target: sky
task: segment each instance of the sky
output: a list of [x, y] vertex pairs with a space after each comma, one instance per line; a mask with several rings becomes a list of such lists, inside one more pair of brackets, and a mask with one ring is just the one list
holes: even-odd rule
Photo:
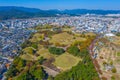
[[112, 10], [120, 10], [120, 0], [0, 0], [0, 6], [17, 6], [28, 7], [32, 8], [47, 9], [63, 9], [61, 10], [66, 9], [97, 9]]

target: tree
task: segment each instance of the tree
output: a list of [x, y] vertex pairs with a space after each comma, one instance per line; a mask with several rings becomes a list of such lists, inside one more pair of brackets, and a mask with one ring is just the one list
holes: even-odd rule
[[29, 72], [25, 72], [21, 74], [19, 74], [21, 75], [17, 77], [16, 80], [31, 80], [33, 79], [30, 79], [29, 75], [30, 76], [28, 73]]
[[[54, 79], [55, 80], [100, 80], [98, 76], [97, 71], [95, 69], [94, 64], [93, 64], [91, 59], [87, 50], [87, 48], [85, 48], [84, 51], [80, 52], [84, 54], [83, 60], [79, 62], [76, 66], [72, 67], [73, 68], [69, 70], [61, 73], [57, 75]], [[75, 53], [79, 53], [79, 49], [75, 46], [72, 46], [68, 48], [68, 52], [72, 54]]]
[[115, 35], [120, 36], [120, 32], [119, 32]]
[[10, 69], [7, 71], [6, 76], [7, 78], [16, 76], [16, 73], [19, 72], [17, 68], [14, 66], [16, 65], [12, 65]]
[[55, 79], [51, 76], [49, 76], [47, 80], [53, 80]]
[[43, 80], [44, 79], [46, 75], [42, 67], [38, 67], [35, 65], [34, 65], [30, 67], [29, 72], [34, 78], [34, 80]]
[[53, 54], [59, 55], [65, 52], [64, 49], [61, 48], [51, 47], [50, 46], [49, 51], [52, 55]]
[[111, 80], [116, 80], [115, 76], [111, 76]]
[[45, 74], [42, 68], [37, 68], [39, 69], [35, 69], [34, 73], [33, 71], [33, 75], [34, 75], [36, 80], [43, 80], [45, 78]]
[[39, 48], [38, 47], [37, 43], [32, 43], [31, 47], [33, 47], [35, 49]]
[[78, 55], [78, 56], [82, 57], [86, 57], [88, 53], [89, 53], [87, 49], [84, 49], [80, 51]]
[[20, 68], [24, 67], [26, 65], [26, 61], [20, 58], [19, 63], [18, 61], [17, 67]]
[[41, 56], [39, 60], [38, 58], [39, 63], [42, 64], [45, 59], [42, 57]]
[[80, 51], [79, 48], [75, 46], [70, 46], [72, 47], [69, 47], [67, 51], [69, 51], [67, 52], [73, 55], [76, 56], [78, 55]]
[[20, 57], [16, 57], [13, 62], [13, 63], [16, 67], [18, 70], [26, 65], [26, 60], [21, 59]]
[[110, 70], [114, 73], [118, 72], [117, 71], [116, 68], [112, 68], [114, 69]]
[[27, 40], [26, 42], [25, 40], [25, 42], [21, 44], [22, 49], [23, 49], [31, 45], [31, 42]]

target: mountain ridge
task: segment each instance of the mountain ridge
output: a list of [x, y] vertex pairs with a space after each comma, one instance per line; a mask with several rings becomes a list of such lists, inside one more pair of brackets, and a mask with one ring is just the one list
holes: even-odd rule
[[[114, 14], [120, 14], [120, 10], [97, 10], [89, 9], [91, 10], [87, 9], [72, 9], [68, 10], [70, 9], [60, 10], [57, 9], [43, 10], [35, 8], [20, 7], [14, 6], [0, 6], [0, 20], [12, 19], [21, 18], [29, 18], [44, 17], [57, 17], [65, 15], [72, 16], [76, 16], [85, 14], [89, 13], [90, 14], [97, 14], [101, 15]], [[60, 15], [57, 15], [58, 14]]]

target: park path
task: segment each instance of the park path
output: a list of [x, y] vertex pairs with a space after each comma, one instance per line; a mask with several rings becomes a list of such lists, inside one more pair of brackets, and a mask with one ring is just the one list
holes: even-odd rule
[[60, 73], [46, 66], [42, 65], [42, 66], [46, 72], [50, 75], [54, 77], [58, 74]]
[[[101, 36], [100, 35], [96, 37], [93, 41], [89, 47], [89, 53], [93, 63], [96, 70], [100, 79], [101, 80], [102, 80], [101, 73], [99, 72], [100, 70], [99, 66], [98, 68], [99, 65], [100, 64], [96, 63], [96, 61], [93, 56], [94, 56], [94, 52], [93, 49], [95, 46], [95, 44], [97, 41]], [[97, 65], [96, 66], [96, 64], [97, 64]]]

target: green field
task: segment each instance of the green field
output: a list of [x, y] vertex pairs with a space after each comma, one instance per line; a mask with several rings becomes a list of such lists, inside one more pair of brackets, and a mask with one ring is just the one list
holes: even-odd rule
[[78, 64], [78, 63], [81, 59], [70, 54], [66, 53], [63, 54], [55, 58], [54, 66], [55, 64], [56, 66], [64, 71], [71, 68], [76, 65]]

